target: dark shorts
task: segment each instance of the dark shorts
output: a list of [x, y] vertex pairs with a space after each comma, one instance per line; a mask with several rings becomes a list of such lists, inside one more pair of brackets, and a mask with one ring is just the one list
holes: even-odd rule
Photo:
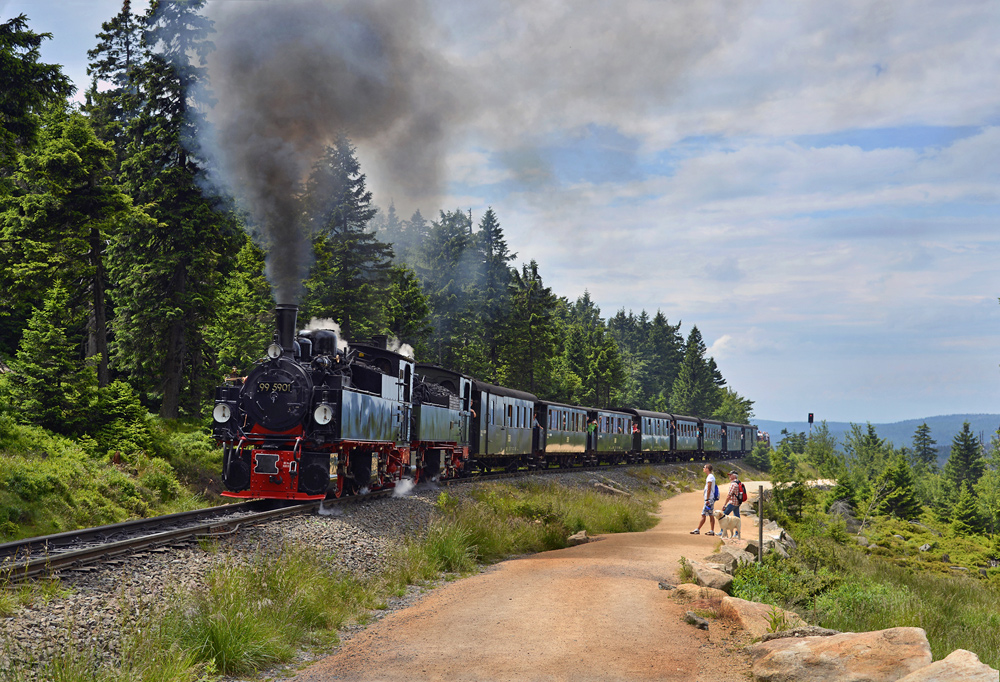
[[740, 517], [739, 505], [732, 504], [728, 504], [723, 510], [723, 514], [727, 515], [731, 513], [736, 517]]

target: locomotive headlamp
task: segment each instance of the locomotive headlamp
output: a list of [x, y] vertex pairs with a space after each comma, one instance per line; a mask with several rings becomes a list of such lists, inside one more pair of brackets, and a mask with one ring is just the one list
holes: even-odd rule
[[273, 343], [267, 347], [267, 354], [269, 358], [274, 359], [279, 358], [282, 354], [282, 348], [278, 343]]
[[218, 403], [213, 410], [213, 417], [216, 422], [223, 423], [228, 422], [232, 415], [232, 411], [229, 405], [222, 403]]
[[332, 406], [323, 402], [315, 408], [313, 417], [315, 422], [320, 425], [326, 425], [330, 423], [334, 416], [334, 410]]

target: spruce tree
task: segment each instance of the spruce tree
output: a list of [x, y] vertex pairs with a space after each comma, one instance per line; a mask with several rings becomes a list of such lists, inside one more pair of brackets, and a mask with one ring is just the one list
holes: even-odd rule
[[221, 262], [234, 257], [243, 242], [232, 214], [215, 211], [220, 202], [204, 194], [199, 177], [203, 170], [200, 160], [185, 147], [204, 121], [191, 97], [205, 78], [204, 57], [211, 48], [211, 23], [199, 14], [205, 0], [153, 0], [144, 19], [144, 45], [150, 52], [133, 71], [138, 100], [136, 115], [126, 124], [127, 156], [122, 165], [123, 183], [133, 200], [150, 215], [153, 221], [139, 221], [122, 229], [108, 250], [116, 286], [113, 296], [116, 306], [114, 363], [148, 399], [160, 402], [159, 414], [165, 418], [177, 418], [183, 410], [191, 414], [201, 409], [203, 400], [217, 381], [218, 370], [204, 333], [213, 315]]
[[511, 286], [512, 320], [505, 359], [505, 378], [511, 387], [534, 393], [547, 394], [552, 390], [548, 383], [551, 376], [556, 346], [556, 339], [553, 323], [553, 310], [556, 299], [549, 287], [545, 287], [538, 271], [537, 262], [533, 261], [514, 272]]
[[47, 114], [36, 153], [21, 155], [18, 172], [12, 177], [22, 191], [9, 199], [1, 227], [4, 241], [16, 256], [8, 273], [12, 278], [10, 303], [40, 301], [53, 280], [59, 276], [71, 289], [68, 305], [73, 313], [86, 313], [86, 354], [98, 357], [98, 373], [101, 386], [109, 384], [107, 313], [107, 276], [104, 252], [107, 241], [115, 236], [121, 226], [145, 219], [120, 188], [106, 176], [115, 156], [110, 145], [97, 140], [88, 120], [78, 112], [68, 113], [57, 107]]
[[40, 124], [40, 115], [51, 104], [64, 102], [74, 91], [71, 81], [62, 73], [61, 66], [39, 62], [41, 41], [53, 37], [48, 33], [35, 33], [28, 29], [28, 17], [22, 14], [0, 24], [0, 196], [9, 188], [4, 181], [13, 167], [17, 153], [33, 147]]
[[11, 401], [20, 420], [66, 435], [77, 435], [86, 429], [97, 394], [97, 378], [93, 366], [82, 361], [79, 343], [72, 341], [67, 329], [81, 324], [79, 319], [67, 314], [70, 295], [64, 283], [58, 280], [46, 291], [42, 308], [34, 308], [12, 367], [15, 375], [11, 391]]
[[136, 114], [139, 102], [135, 77], [136, 71], [145, 58], [142, 42], [143, 21], [131, 11], [131, 0], [123, 0], [121, 11], [110, 20], [102, 23], [102, 31], [97, 34], [98, 44], [88, 52], [89, 64], [86, 72], [92, 78], [91, 85], [87, 92], [85, 110], [89, 114], [99, 138], [112, 143], [116, 156], [113, 170], [117, 175], [125, 156], [127, 139], [125, 134], [128, 124]]
[[926, 422], [917, 427], [912, 440], [913, 448], [911, 455], [914, 466], [921, 467], [930, 471], [937, 471], [938, 467], [937, 462], [937, 455], [936, 442], [930, 435], [931, 431]]
[[433, 330], [429, 323], [431, 311], [418, 279], [412, 269], [405, 265], [399, 265], [392, 268], [389, 276], [390, 282], [388, 299], [386, 303], [386, 317], [388, 331], [400, 341], [413, 347], [417, 358], [426, 358], [429, 352], [428, 339]]
[[347, 136], [341, 133], [313, 168], [307, 183], [304, 197], [306, 221], [313, 236], [314, 264], [305, 283], [304, 317], [332, 318], [340, 324], [343, 333], [347, 339], [365, 338], [384, 331], [384, 305], [393, 255], [392, 246], [382, 242], [368, 228], [378, 211], [372, 204], [372, 194], [366, 187], [366, 178], [356, 157], [356, 151]]
[[876, 514], [893, 516], [905, 520], [917, 518], [921, 512], [921, 507], [916, 495], [914, 476], [909, 464], [903, 456], [897, 454], [892, 460], [889, 466], [875, 481], [875, 489], [883, 491], [879, 494], [875, 509]]
[[672, 386], [670, 407], [671, 412], [692, 416], [707, 417], [712, 414], [717, 396], [716, 378], [713, 371], [714, 361], [710, 366], [704, 357], [707, 350], [699, 330], [694, 325], [687, 339], [684, 358], [677, 378]]
[[499, 375], [502, 349], [510, 322], [511, 310], [511, 295], [510, 288], [512, 277], [510, 262], [517, 256], [508, 247], [498, 219], [491, 206], [480, 221], [476, 235], [483, 262], [483, 275], [481, 284], [483, 336], [490, 370], [488, 378], [496, 379]]
[[951, 530], [955, 536], [964, 537], [975, 534], [981, 531], [983, 525], [976, 500], [967, 482], [962, 482], [961, 491], [951, 513]]
[[206, 338], [215, 351], [219, 368], [223, 373], [244, 369], [261, 356], [272, 336], [274, 327], [273, 312], [275, 304], [265, 273], [264, 252], [246, 235], [243, 246], [235, 260], [234, 267], [223, 280], [217, 299], [216, 313], [206, 331]]
[[949, 458], [945, 464], [943, 474], [958, 491], [965, 484], [972, 488], [985, 471], [985, 462], [983, 458], [979, 439], [971, 433], [969, 422], [964, 422], [961, 432], [954, 437]]
[[481, 285], [482, 269], [469, 215], [461, 210], [447, 212], [441, 211], [438, 220], [433, 222], [429, 235], [422, 245], [418, 273], [431, 308], [433, 325], [432, 346], [433, 362], [476, 376], [486, 376], [489, 372], [486, 348], [483, 338]]

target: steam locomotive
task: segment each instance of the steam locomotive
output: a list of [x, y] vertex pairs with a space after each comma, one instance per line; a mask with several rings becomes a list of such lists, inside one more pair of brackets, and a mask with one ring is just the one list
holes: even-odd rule
[[275, 340], [245, 378], [232, 378], [216, 389], [212, 435], [223, 446], [223, 479], [228, 497], [313, 500], [393, 487], [400, 481], [460, 477], [479, 471], [604, 463], [611, 464], [743, 457], [757, 442], [757, 427], [636, 409], [599, 409], [543, 401], [530, 393], [488, 384], [436, 365], [420, 364], [388, 347], [386, 336], [347, 345], [333, 330], [296, 330], [297, 305], [277, 305]]

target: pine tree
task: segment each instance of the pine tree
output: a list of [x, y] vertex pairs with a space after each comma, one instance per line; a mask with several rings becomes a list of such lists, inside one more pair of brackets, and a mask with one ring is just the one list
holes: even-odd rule
[[520, 272], [514, 271], [511, 287], [512, 311], [512, 322], [504, 359], [505, 366], [504, 379], [508, 381], [510, 386], [534, 393], [547, 394], [552, 390], [548, 383], [551, 376], [556, 347], [556, 339], [552, 322], [555, 298], [550, 288], [544, 286], [536, 263], [533, 259], [529, 264], [523, 265]]
[[58, 279], [45, 294], [43, 307], [34, 309], [12, 367], [15, 373], [11, 399], [19, 419], [61, 434], [74, 435], [81, 433], [87, 426], [93, 405], [97, 398], [97, 378], [93, 366], [80, 361], [80, 344], [72, 341], [66, 329], [79, 325], [79, 320], [67, 315], [69, 296], [68, 288]]
[[88, 52], [89, 65], [86, 72], [92, 78], [91, 85], [87, 92], [85, 109], [90, 116], [96, 132], [101, 139], [112, 143], [117, 158], [113, 170], [117, 175], [125, 156], [126, 139], [125, 132], [130, 121], [137, 114], [138, 100], [135, 73], [145, 58], [142, 42], [143, 21], [131, 11], [131, 0], [123, 0], [121, 11], [109, 21], [102, 23], [102, 31], [97, 34], [98, 44]]
[[694, 326], [687, 339], [684, 358], [677, 378], [671, 390], [670, 412], [687, 415], [707, 417], [711, 415], [717, 392], [716, 379], [713, 372], [714, 361], [710, 367], [704, 356], [707, 350], [698, 327]]
[[945, 464], [943, 474], [957, 490], [965, 484], [972, 488], [985, 471], [985, 461], [983, 460], [980, 441], [971, 433], [969, 422], [964, 422], [962, 431], [954, 437], [949, 458]]
[[104, 252], [107, 240], [115, 235], [121, 225], [144, 219], [121, 189], [106, 177], [114, 156], [111, 146], [97, 139], [87, 119], [80, 113], [68, 113], [57, 107], [48, 113], [36, 153], [21, 156], [18, 172], [12, 177], [22, 192], [9, 199], [7, 211], [3, 214], [2, 235], [15, 257], [8, 272], [12, 278], [10, 303], [38, 301], [57, 276], [70, 286], [69, 308], [75, 313], [85, 312], [87, 321], [87, 356], [98, 356], [98, 374], [101, 387], [109, 383], [106, 298], [107, 280]]
[[925, 422], [918, 427], [915, 432], [912, 440], [913, 448], [911, 455], [911, 462], [916, 467], [922, 467], [930, 471], [937, 471], [938, 467], [937, 462], [937, 456], [936, 441], [931, 438], [929, 426]]
[[305, 283], [306, 293], [303, 307], [304, 317], [331, 318], [339, 323], [346, 339], [361, 339], [384, 331], [384, 305], [393, 255], [392, 247], [380, 241], [369, 229], [369, 224], [378, 212], [372, 204], [372, 193], [366, 189], [366, 176], [361, 171], [354, 146], [344, 134], [340, 134], [334, 144], [328, 147], [311, 172], [305, 191], [306, 220], [313, 235], [314, 264]]
[[0, 121], [0, 196], [5, 192], [5, 179], [14, 163], [16, 152], [32, 148], [40, 125], [40, 115], [49, 105], [64, 102], [74, 91], [71, 81], [61, 72], [61, 66], [39, 62], [41, 41], [53, 37], [48, 33], [37, 34], [29, 30], [27, 16], [22, 14], [0, 24]]
[[909, 464], [903, 456], [896, 455], [891, 462], [889, 467], [875, 480], [875, 489], [884, 491], [879, 495], [874, 512], [881, 515], [889, 515], [905, 520], [917, 518], [921, 512], [921, 507], [915, 492], [915, 479]]
[[183, 143], [195, 139], [198, 126], [205, 124], [190, 96], [205, 79], [203, 60], [211, 46], [208, 37], [213, 27], [199, 12], [205, 0], [153, 0], [145, 17], [144, 47], [156, 51], [133, 70], [138, 100], [137, 112], [127, 125], [128, 155], [122, 166], [123, 184], [133, 198], [154, 220], [137, 222], [120, 231], [108, 250], [116, 286], [112, 297], [116, 304], [114, 364], [128, 375], [134, 386], [153, 400], [160, 398], [160, 416], [175, 419], [183, 409], [192, 413], [201, 409], [203, 398], [217, 381], [218, 371], [204, 333], [213, 313], [221, 262], [234, 256], [243, 242], [232, 215], [214, 210], [219, 203], [203, 193], [199, 179], [202, 169], [198, 158], [187, 150]]
[[975, 534], [981, 531], [983, 525], [976, 500], [967, 482], [963, 482], [958, 499], [952, 510], [951, 519], [951, 530], [955, 536], [963, 537]]

